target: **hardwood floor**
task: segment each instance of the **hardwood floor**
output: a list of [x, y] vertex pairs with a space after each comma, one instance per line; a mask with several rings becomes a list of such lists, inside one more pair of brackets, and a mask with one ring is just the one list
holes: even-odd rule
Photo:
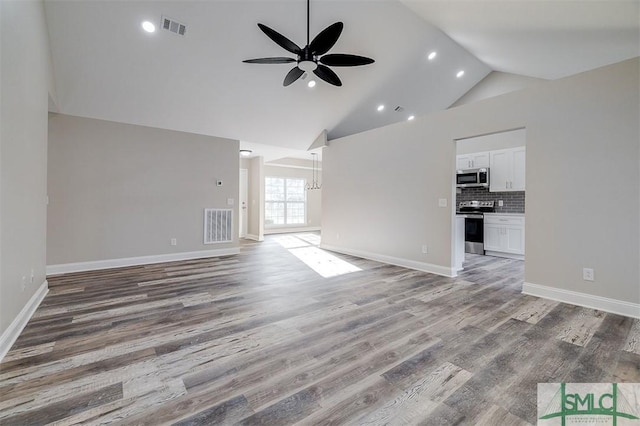
[[240, 255], [64, 275], [49, 278], [50, 292], [0, 366], [0, 424], [150, 424], [334, 424], [523, 425], [536, 423], [536, 386], [538, 382], [640, 382], [640, 320], [522, 295], [523, 262], [482, 256], [471, 256], [459, 278], [452, 279], [343, 255], [327, 254], [314, 247], [317, 234], [271, 236], [263, 243], [244, 243]]

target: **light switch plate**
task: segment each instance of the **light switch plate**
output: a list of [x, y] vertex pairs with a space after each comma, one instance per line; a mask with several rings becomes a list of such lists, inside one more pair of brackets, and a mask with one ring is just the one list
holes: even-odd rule
[[447, 207], [447, 199], [445, 198], [440, 198], [438, 202], [439, 207]]

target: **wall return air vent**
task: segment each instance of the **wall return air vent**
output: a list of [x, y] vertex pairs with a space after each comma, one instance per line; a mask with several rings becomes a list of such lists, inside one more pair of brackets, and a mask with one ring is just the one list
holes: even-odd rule
[[182, 36], [184, 36], [186, 32], [186, 25], [175, 20], [162, 15], [162, 28], [175, 34]]
[[211, 244], [227, 242], [232, 242], [233, 228], [232, 224], [233, 210], [229, 209], [218, 209], [206, 208], [204, 211], [204, 244]]

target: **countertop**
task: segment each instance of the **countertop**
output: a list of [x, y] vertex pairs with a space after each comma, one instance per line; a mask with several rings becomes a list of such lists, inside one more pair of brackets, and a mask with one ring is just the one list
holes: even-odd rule
[[520, 217], [524, 217], [525, 215], [525, 213], [500, 213], [495, 212], [491, 213], [484, 213], [485, 217], [487, 215], [511, 216]]

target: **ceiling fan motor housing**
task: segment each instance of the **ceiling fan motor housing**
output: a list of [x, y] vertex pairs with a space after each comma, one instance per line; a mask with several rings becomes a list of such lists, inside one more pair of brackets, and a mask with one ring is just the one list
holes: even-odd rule
[[317, 58], [313, 54], [309, 46], [305, 46], [302, 50], [301, 54], [298, 57], [298, 67], [306, 72], [312, 72], [318, 67], [317, 62]]

